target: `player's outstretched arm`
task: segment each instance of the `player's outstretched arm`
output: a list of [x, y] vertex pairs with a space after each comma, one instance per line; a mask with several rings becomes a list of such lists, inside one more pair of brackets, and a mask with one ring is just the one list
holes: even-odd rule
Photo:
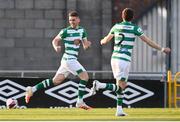
[[167, 47], [165, 48], [162, 47], [156, 43], [151, 39], [145, 35], [141, 35], [143, 36], [140, 36], [141, 40], [143, 41], [153, 48], [157, 49], [158, 50], [167, 54], [171, 51], [170, 48]]
[[61, 50], [60, 42], [61, 40], [58, 34], [52, 41], [53, 48], [54, 48], [57, 53], [59, 53]]
[[110, 40], [111, 42], [111, 38], [112, 39], [114, 35], [113, 34], [109, 34], [106, 36], [100, 41], [101, 45], [103, 45], [109, 42]]

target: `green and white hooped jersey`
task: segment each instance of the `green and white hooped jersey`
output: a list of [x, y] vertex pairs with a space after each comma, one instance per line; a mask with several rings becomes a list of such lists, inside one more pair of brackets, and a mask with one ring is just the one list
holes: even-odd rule
[[131, 62], [132, 52], [134, 45], [135, 41], [135, 37], [137, 36], [141, 36], [143, 33], [142, 29], [139, 27], [131, 23], [132, 22], [123, 21], [123, 22], [115, 24], [110, 31], [110, 34], [114, 34], [114, 48], [113, 53], [111, 58], [114, 59], [118, 59]]
[[75, 39], [79, 39], [83, 41], [85, 39], [87, 39], [87, 34], [85, 29], [80, 26], [79, 26], [75, 29], [69, 26], [69, 27], [62, 29], [59, 34], [60, 37], [64, 43], [65, 47], [65, 51], [63, 55], [62, 59], [66, 60], [69, 59], [77, 59], [79, 51], [80, 45], [75, 45], [74, 42]]

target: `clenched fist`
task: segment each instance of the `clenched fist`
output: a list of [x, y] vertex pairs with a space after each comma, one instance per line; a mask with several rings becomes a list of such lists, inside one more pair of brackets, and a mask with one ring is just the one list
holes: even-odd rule
[[81, 41], [80, 39], [76, 39], [75, 38], [74, 43], [76, 46], [80, 45]]

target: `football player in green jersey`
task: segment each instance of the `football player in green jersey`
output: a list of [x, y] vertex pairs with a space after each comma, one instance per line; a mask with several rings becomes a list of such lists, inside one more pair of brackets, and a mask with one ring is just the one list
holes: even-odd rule
[[88, 74], [84, 68], [79, 62], [78, 59], [77, 61], [80, 45], [81, 44], [82, 44], [84, 49], [88, 49], [91, 45], [91, 42], [87, 40], [87, 35], [86, 31], [83, 27], [79, 26], [80, 20], [78, 13], [75, 11], [71, 11], [69, 14], [69, 22], [70, 26], [61, 30], [59, 34], [53, 39], [52, 44], [54, 48], [57, 53], [61, 52], [61, 43], [59, 42], [63, 42], [65, 46], [65, 51], [62, 58], [61, 63], [61, 64], [54, 77], [52, 78], [54, 79], [47, 79], [32, 87], [30, 86], [28, 86], [26, 90], [26, 94], [25, 99], [27, 104], [29, 102], [30, 98], [33, 94], [35, 92], [42, 89], [52, 86], [61, 84], [67, 76], [71, 73], [74, 75], [79, 77], [80, 79], [78, 90], [78, 99], [76, 105], [76, 107], [86, 109], [86, 110], [92, 108], [85, 104], [85, 103], [83, 100], [84, 94], [85, 96], [85, 91], [86, 85], [89, 79], [89, 78]]
[[170, 52], [170, 48], [164, 48], [157, 44], [152, 40], [146, 36], [143, 32], [141, 28], [131, 22], [134, 16], [134, 11], [130, 8], [125, 8], [122, 13], [122, 17], [123, 21], [114, 25], [107, 36], [100, 41], [101, 45], [103, 45], [111, 41], [111, 40], [114, 36], [114, 48], [111, 59], [111, 65], [114, 77], [116, 80], [116, 84], [108, 83], [102, 83], [96, 80], [93, 82], [93, 86], [91, 89], [91, 94], [94, 94], [100, 89], [110, 90], [116, 92], [117, 96], [117, 107], [116, 116], [123, 116], [128, 115], [124, 112], [123, 111], [122, 107], [123, 99], [123, 90], [126, 89], [129, 72], [131, 60], [133, 47], [134, 45], [136, 35], [137, 36], [144, 42], [153, 48], [154, 48], [160, 51], [168, 54]]

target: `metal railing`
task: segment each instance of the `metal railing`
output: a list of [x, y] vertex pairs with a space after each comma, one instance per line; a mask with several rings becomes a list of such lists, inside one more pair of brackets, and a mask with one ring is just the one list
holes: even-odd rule
[[177, 106], [180, 105], [180, 103], [176, 102], [179, 101], [180, 101], [180, 97], [178, 93], [179, 93], [180, 89], [177, 88], [180, 88], [180, 72], [178, 72], [174, 75], [173, 76], [171, 71], [168, 71], [168, 78], [167, 76], [168, 84], [168, 104], [169, 108], [175, 107], [175, 108], [179, 107]]
[[[55, 75], [56, 71], [57, 70], [0, 70], [0, 77], [19, 77], [23, 78], [28, 77], [53, 77]], [[145, 72], [141, 72], [133, 73], [135, 72], [130, 72], [129, 79], [146, 79], [151, 80], [152, 78], [152, 80], [157, 79], [159, 79], [157, 80], [162, 79], [162, 81], [165, 79], [166, 75], [165, 73], [154, 73], [150, 72], [146, 73]], [[113, 76], [112, 71], [108, 70], [104, 71], [90, 70], [86, 71], [88, 72], [90, 78], [93, 79], [114, 79]], [[72, 75], [70, 75], [70, 78], [74, 78], [74, 76]]]

